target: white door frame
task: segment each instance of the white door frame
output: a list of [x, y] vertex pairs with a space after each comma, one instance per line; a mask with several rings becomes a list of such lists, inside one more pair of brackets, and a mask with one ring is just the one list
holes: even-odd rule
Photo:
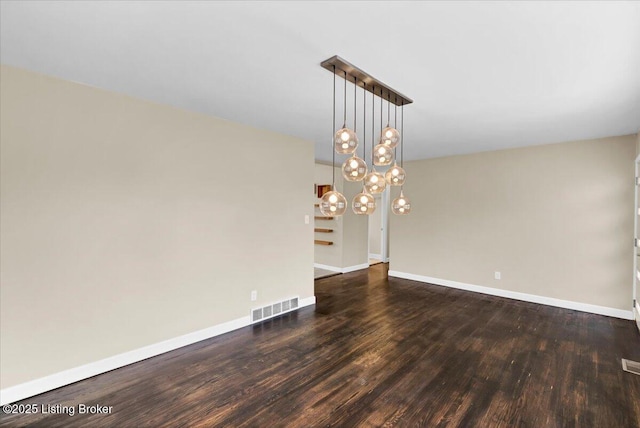
[[640, 285], [640, 278], [638, 278], [638, 257], [640, 253], [640, 249], [637, 245], [635, 240], [639, 238], [639, 231], [640, 225], [638, 224], [640, 220], [640, 201], [638, 197], [638, 177], [640, 177], [640, 155], [638, 155], [635, 161], [635, 171], [634, 196], [634, 244], [633, 259], [634, 257], [633, 266], [633, 291], [632, 289], [634, 314], [639, 331], [640, 329], [640, 303], [638, 300], [638, 289]]
[[390, 186], [386, 186], [385, 190], [381, 196], [381, 210], [382, 208], [381, 217], [381, 251], [382, 261], [386, 263], [389, 262], [389, 252], [388, 239], [389, 235], [388, 231], [389, 223], [389, 214], [390, 192]]

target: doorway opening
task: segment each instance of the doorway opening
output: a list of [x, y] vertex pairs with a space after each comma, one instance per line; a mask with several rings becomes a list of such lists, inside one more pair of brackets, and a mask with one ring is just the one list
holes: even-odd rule
[[388, 262], [388, 215], [389, 189], [387, 188], [383, 193], [374, 195], [376, 202], [376, 210], [368, 218], [368, 257], [370, 266], [375, 264]]

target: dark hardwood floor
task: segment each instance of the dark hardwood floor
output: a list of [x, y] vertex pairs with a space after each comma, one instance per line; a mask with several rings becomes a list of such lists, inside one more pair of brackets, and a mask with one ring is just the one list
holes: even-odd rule
[[363, 426], [557, 427], [640, 427], [640, 376], [621, 371], [621, 357], [640, 361], [640, 336], [633, 322], [483, 295], [386, 277], [387, 264], [376, 265], [367, 270], [317, 280], [316, 285], [317, 306], [202, 342], [28, 399], [22, 403], [75, 406], [79, 404], [113, 406], [110, 415], [2, 415], [1, 426], [85, 427], [202, 426], [256, 427]]

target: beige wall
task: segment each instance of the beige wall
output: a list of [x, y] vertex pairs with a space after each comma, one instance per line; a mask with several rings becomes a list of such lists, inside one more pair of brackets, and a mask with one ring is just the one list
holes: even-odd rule
[[343, 242], [344, 250], [342, 256], [342, 267], [346, 268], [366, 264], [368, 265], [368, 220], [367, 216], [353, 214], [352, 205], [352, 201], [356, 194], [360, 193], [363, 187], [361, 182], [350, 182], [344, 181], [343, 192], [349, 204], [347, 211], [343, 218]]
[[[636, 135], [565, 143], [409, 162], [405, 164], [408, 176], [405, 192], [412, 202], [412, 214], [402, 218], [392, 216], [390, 269], [395, 271], [625, 310], [631, 307], [632, 284], [633, 186]], [[494, 271], [501, 271], [502, 280], [494, 280]]]
[[[315, 233], [315, 239], [332, 241], [333, 245], [328, 246], [322, 245], [315, 245], [314, 262], [320, 264], [336, 268], [346, 268], [367, 263], [367, 221], [366, 217], [356, 215], [352, 212], [351, 203], [354, 196], [362, 190], [362, 183], [353, 183], [345, 181], [342, 176], [341, 167], [335, 167], [335, 180], [337, 189], [347, 198], [348, 206], [345, 215], [329, 220], [315, 220], [315, 226], [319, 228], [328, 228], [333, 229], [334, 233]], [[331, 184], [333, 179], [332, 172], [332, 166], [316, 163], [314, 171], [316, 184]], [[319, 208], [315, 208], [316, 215], [321, 216]], [[314, 201], [319, 204], [320, 199]]]
[[[1, 387], [4, 388], [249, 315], [250, 308], [294, 296], [313, 297], [313, 224], [304, 224], [304, 215], [311, 215], [314, 153], [313, 143], [266, 131], [4, 66], [0, 77], [1, 191]], [[250, 302], [250, 290], [258, 290], [258, 302]]]
[[[325, 240], [333, 242], [332, 246], [318, 245], [314, 245], [314, 262], [323, 265], [337, 267], [342, 267], [342, 258], [343, 248], [342, 241], [343, 217], [337, 217], [333, 220], [315, 220], [315, 227], [333, 229], [334, 232], [329, 234], [325, 233], [315, 233], [315, 239], [321, 240]], [[331, 166], [316, 163], [314, 168], [315, 180], [315, 184], [332, 184], [333, 175]], [[340, 169], [336, 168], [335, 174], [336, 180], [336, 185], [341, 188], [342, 186], [342, 177]], [[315, 216], [323, 216], [316, 206], [315, 211]], [[314, 202], [319, 203], [320, 199], [315, 197]]]
[[640, 133], [639, 131], [637, 135], [636, 133], [636, 155], [640, 155]]

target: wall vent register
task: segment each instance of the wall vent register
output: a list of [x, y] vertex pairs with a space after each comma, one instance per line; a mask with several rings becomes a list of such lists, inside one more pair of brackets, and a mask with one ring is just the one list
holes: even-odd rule
[[298, 309], [299, 305], [299, 297], [292, 298], [282, 301], [258, 308], [251, 309], [251, 322], [263, 321], [270, 318]]
[[622, 367], [624, 371], [638, 375], [640, 375], [640, 363], [633, 361], [625, 359], [622, 359]]

